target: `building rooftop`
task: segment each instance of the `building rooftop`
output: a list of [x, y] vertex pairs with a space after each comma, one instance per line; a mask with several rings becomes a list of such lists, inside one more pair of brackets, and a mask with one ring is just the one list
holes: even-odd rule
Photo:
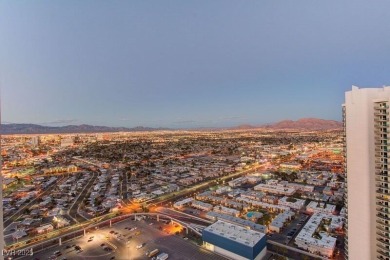
[[334, 216], [321, 213], [315, 213], [306, 224], [298, 235], [297, 234], [296, 240], [299, 240], [305, 242], [305, 244], [309, 245], [313, 245], [324, 248], [328, 248], [331, 249], [335, 247], [336, 242], [336, 238], [326, 234], [325, 232], [320, 232], [320, 238], [316, 238], [313, 236], [324, 218], [331, 218]]
[[261, 240], [261, 238], [265, 236], [265, 234], [252, 230], [245, 228], [241, 226], [226, 222], [222, 221], [217, 221], [217, 222], [207, 227], [205, 230], [209, 232], [240, 243], [249, 246], [253, 246]]
[[212, 211], [211, 211], [206, 214], [206, 217], [211, 218], [209, 217], [216, 219], [221, 220], [221, 219], [225, 221], [236, 223], [236, 224], [251, 228], [252, 230], [256, 230], [265, 233], [267, 230], [266, 226], [258, 224], [255, 223], [249, 220], [243, 219], [229, 215]]

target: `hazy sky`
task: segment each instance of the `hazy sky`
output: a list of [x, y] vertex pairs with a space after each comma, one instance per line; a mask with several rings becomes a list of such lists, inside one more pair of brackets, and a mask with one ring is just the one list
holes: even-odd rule
[[364, 87], [390, 85], [390, 23], [389, 19], [390, 1], [315, 1], [311, 0], [289, 1], [216, 1], [207, 0], [182, 1], [10, 1], [0, 2], [0, 73], [2, 122], [33, 123], [56, 125], [87, 123], [97, 125], [120, 126], [162, 126], [175, 127], [226, 126], [247, 123], [261, 123], [306, 117], [315, 117], [340, 120], [344, 93], [353, 84]]

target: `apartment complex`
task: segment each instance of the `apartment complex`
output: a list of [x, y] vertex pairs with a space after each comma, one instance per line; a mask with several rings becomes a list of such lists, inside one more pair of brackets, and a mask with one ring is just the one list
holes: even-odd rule
[[390, 232], [389, 228], [390, 214], [390, 186], [388, 162], [389, 155], [388, 150], [390, 146], [390, 118], [389, 114], [390, 96], [390, 87], [360, 89], [354, 86], [351, 91], [346, 92], [343, 108], [343, 118], [345, 134], [345, 150], [347, 181], [346, 203], [347, 207], [346, 224], [346, 255], [348, 259], [390, 259]]
[[[323, 256], [331, 258], [333, 255], [336, 245], [336, 238], [329, 235], [327, 232], [321, 231], [319, 227], [324, 225], [324, 219], [330, 219], [331, 222], [336, 222], [342, 224], [339, 219], [339, 217], [334, 217], [330, 215], [322, 213], [315, 213], [305, 225], [298, 235], [295, 239], [295, 244], [300, 248], [307, 250], [312, 253], [319, 254]], [[363, 259], [362, 257], [357, 259]], [[332, 219], [335, 218], [335, 221]]]

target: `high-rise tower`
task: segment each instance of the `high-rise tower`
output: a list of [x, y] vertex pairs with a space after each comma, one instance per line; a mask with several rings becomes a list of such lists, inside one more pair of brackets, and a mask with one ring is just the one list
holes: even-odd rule
[[[0, 256], [1, 254], [0, 258], [2, 259], [3, 252], [5, 245], [4, 235], [3, 210], [3, 184], [2, 165], [2, 158], [0, 155]], [[1, 149], [1, 144], [0, 146], [0, 151]], [[0, 138], [1, 140], [1, 136], [0, 134]]]
[[389, 170], [390, 156], [390, 87], [360, 89], [354, 86], [351, 91], [346, 92], [343, 108], [343, 118], [345, 133], [345, 151], [347, 184], [346, 199], [347, 212], [346, 231], [346, 255], [348, 259], [390, 259], [390, 174]]

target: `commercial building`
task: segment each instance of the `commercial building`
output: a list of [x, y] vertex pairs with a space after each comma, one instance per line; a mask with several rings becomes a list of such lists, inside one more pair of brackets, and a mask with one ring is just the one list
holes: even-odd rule
[[351, 91], [346, 92], [343, 108], [343, 119], [345, 135], [346, 181], [347, 185], [346, 194], [346, 203], [347, 209], [346, 220], [346, 233], [347, 237], [345, 245], [346, 256], [350, 259], [390, 259], [390, 232], [389, 228], [390, 214], [390, 186], [389, 170], [390, 122], [390, 87], [376, 88], [360, 88], [353, 86]]
[[242, 260], [247, 259], [257, 259], [255, 260], [263, 259], [266, 254], [266, 237], [264, 233], [259, 232], [245, 228], [241, 226], [222, 221], [218, 221], [204, 229], [202, 235], [203, 241], [206, 248], [212, 251], [225, 256], [230, 259]]

